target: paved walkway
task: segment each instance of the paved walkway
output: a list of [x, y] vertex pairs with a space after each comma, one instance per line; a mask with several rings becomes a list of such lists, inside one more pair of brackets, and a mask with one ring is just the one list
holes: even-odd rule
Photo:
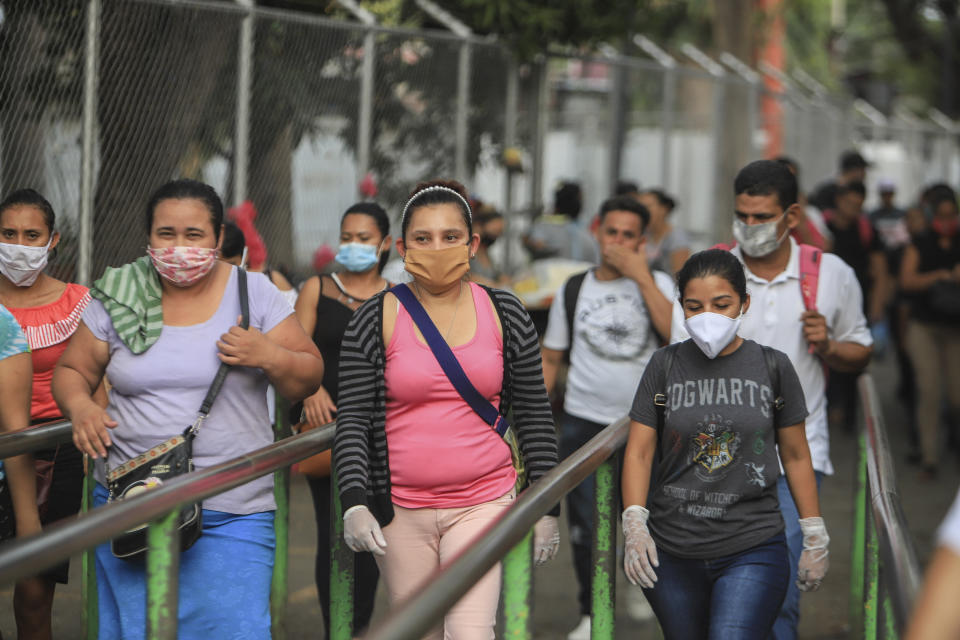
[[[832, 432], [832, 459], [838, 473], [824, 481], [822, 492], [823, 511], [831, 537], [831, 570], [820, 592], [802, 595], [801, 638], [846, 638], [849, 594], [850, 545], [856, 452], [856, 442], [852, 432]], [[894, 376], [890, 364], [881, 362], [873, 367], [895, 461], [898, 484], [905, 499], [903, 507], [922, 562], [926, 561], [932, 549], [936, 527], [946, 512], [960, 484], [960, 466], [956, 456], [944, 461], [940, 479], [934, 483], [920, 483], [916, 470], [904, 461], [907, 444], [904, 413], [896, 398]], [[308, 490], [301, 477], [293, 481], [288, 638], [319, 638], [318, 630], [322, 627], [312, 574], [314, 525]], [[540, 639], [561, 639], [578, 621], [575, 581], [568, 544], [563, 545], [559, 557], [536, 572], [534, 622], [536, 637]], [[69, 585], [59, 589], [55, 609], [54, 637], [58, 640], [78, 639], [80, 610], [79, 582], [75, 580]], [[660, 638], [655, 622], [635, 622], [626, 615], [627, 590], [632, 589], [620, 573], [617, 586], [618, 619], [617, 639]], [[0, 630], [8, 640], [14, 637], [11, 588], [0, 592]], [[386, 610], [386, 603], [381, 592], [375, 616], [380, 617]], [[73, 563], [74, 578], [79, 575], [79, 561]]]

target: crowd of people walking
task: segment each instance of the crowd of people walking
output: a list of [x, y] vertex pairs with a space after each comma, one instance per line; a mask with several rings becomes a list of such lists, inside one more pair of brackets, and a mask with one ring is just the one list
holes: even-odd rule
[[[341, 213], [335, 266], [294, 285], [267, 266], [250, 217], [227, 213], [212, 186], [183, 178], [160, 186], [144, 204], [145, 256], [102, 274], [89, 289], [44, 273], [60, 240], [53, 206], [36, 190], [15, 190], [0, 202], [0, 429], [4, 434], [65, 417], [73, 424], [73, 443], [4, 460], [0, 469], [0, 541], [31, 536], [79, 512], [84, 469], [94, 474], [94, 509], [162, 484], [168, 475], [210, 467], [271, 444], [274, 392], [292, 402], [289, 419], [297, 432], [336, 422], [334, 448], [299, 465], [309, 484], [317, 530], [315, 576], [324, 626], [330, 628], [331, 491], [338, 490], [345, 544], [355, 552], [354, 633], [369, 626], [380, 582], [394, 607], [420, 592], [432, 574], [478, 540], [523, 491], [619, 417], [629, 416], [629, 442], [617, 456], [624, 563], [632, 615], [655, 616], [666, 638], [797, 638], [801, 594], [828, 580], [830, 537], [820, 509], [820, 493], [831, 490], [830, 430], [855, 428], [855, 375], [888, 350], [897, 357], [901, 397], [911, 413], [912, 460], [922, 481], [935, 480], [949, 448], [960, 455], [960, 386], [944, 382], [960, 378], [960, 215], [955, 191], [946, 184], [930, 185], [909, 209], [896, 206], [896, 184], [879, 180], [880, 207], [865, 212], [867, 160], [854, 150], [843, 155], [838, 176], [805, 197], [792, 159], [757, 160], [740, 169], [730, 189], [731, 242], [700, 251], [674, 218], [681, 203], [663, 190], [623, 183], [584, 221], [582, 188], [573, 181], [558, 186], [554, 209], [537, 218], [511, 252], [580, 264], [541, 305], [527, 305], [511, 291], [512, 267], [497, 250], [505, 244], [503, 216], [452, 180], [418, 183], [394, 216], [374, 202], [358, 202]], [[269, 638], [275, 502], [271, 475], [212, 497], [181, 514], [180, 637]], [[146, 581], [141, 527], [95, 549], [100, 638], [143, 638], [146, 625]], [[568, 640], [590, 638], [594, 484], [590, 476], [564, 501], [581, 617]], [[478, 581], [427, 637], [478, 640], [494, 638], [501, 580], [497, 567]], [[19, 639], [50, 638], [55, 586], [68, 580], [68, 562], [16, 584], [13, 602]], [[533, 559], [539, 565], [555, 556], [561, 543], [558, 504], [533, 529]], [[940, 564], [955, 566], [957, 506], [944, 529]], [[932, 582], [923, 606], [951, 624]]]

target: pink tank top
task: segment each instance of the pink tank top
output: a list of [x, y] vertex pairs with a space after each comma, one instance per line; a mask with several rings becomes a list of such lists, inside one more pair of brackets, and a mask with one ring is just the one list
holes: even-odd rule
[[[450, 383], [429, 347], [416, 336], [413, 320], [400, 304], [395, 329], [386, 351], [385, 381], [387, 394], [386, 428], [393, 503], [406, 508], [446, 508], [472, 506], [498, 498], [511, 490], [516, 480], [509, 447], [497, 433], [472, 410]], [[477, 318], [477, 331], [470, 341], [452, 349], [469, 379], [479, 392], [495, 406], [499, 406], [503, 375], [503, 344], [488, 294], [478, 285], [469, 283]]]

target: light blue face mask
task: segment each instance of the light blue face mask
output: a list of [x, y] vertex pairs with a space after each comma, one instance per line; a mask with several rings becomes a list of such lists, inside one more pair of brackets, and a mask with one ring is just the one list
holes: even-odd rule
[[376, 246], [354, 242], [350, 243], [341, 244], [335, 258], [336, 261], [349, 271], [354, 272], [364, 272], [376, 265], [379, 259], [379, 246]]

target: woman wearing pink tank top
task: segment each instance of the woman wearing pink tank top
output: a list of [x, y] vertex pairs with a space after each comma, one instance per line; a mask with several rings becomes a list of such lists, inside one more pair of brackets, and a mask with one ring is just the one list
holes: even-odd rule
[[[374, 552], [393, 607], [421, 590], [434, 572], [470, 545], [514, 502], [516, 477], [508, 445], [455, 390], [407, 310], [393, 293], [387, 292], [368, 301], [355, 313], [344, 335], [340, 362], [339, 407], [334, 455], [344, 513], [344, 538], [352, 550]], [[413, 280], [410, 287], [476, 389], [504, 415], [509, 408], [529, 477], [534, 482], [557, 463], [557, 443], [541, 372], [536, 332], [522, 305], [509, 293], [484, 288], [465, 279], [480, 238], [473, 233], [470, 206], [459, 182], [438, 182], [419, 184], [404, 209], [397, 247]], [[499, 566], [488, 573], [447, 614], [442, 625], [427, 637], [459, 640], [493, 639], [500, 585]], [[540, 563], [555, 555], [560, 539], [555, 515], [547, 515], [535, 527], [535, 557]]]

